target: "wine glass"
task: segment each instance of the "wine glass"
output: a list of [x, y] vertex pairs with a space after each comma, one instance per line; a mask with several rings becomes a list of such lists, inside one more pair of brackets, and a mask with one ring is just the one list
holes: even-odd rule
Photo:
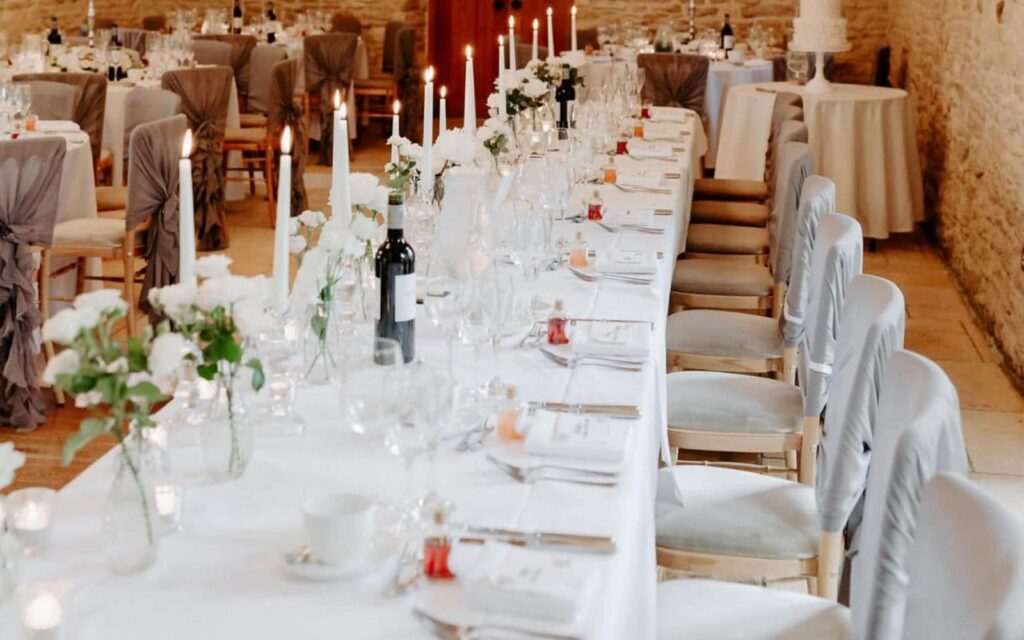
[[454, 380], [453, 358], [453, 347], [455, 339], [460, 336], [461, 327], [467, 308], [467, 282], [456, 275], [441, 256], [436, 255], [429, 267], [424, 292], [424, 305], [431, 322], [443, 332], [447, 340], [448, 350], [448, 371], [449, 379]]
[[340, 385], [340, 402], [343, 419], [355, 433], [372, 438], [379, 438], [406, 412], [408, 377], [404, 367], [404, 359], [400, 345], [396, 340], [376, 337], [362, 361], [362, 368], [346, 379], [344, 384]]
[[515, 261], [523, 270], [529, 281], [532, 293], [530, 300], [530, 308], [535, 314], [546, 307], [545, 303], [540, 299], [538, 288], [539, 274], [541, 267], [549, 260], [552, 226], [550, 217], [544, 212], [533, 207], [529, 207], [526, 211], [516, 213], [516, 232], [514, 248]]

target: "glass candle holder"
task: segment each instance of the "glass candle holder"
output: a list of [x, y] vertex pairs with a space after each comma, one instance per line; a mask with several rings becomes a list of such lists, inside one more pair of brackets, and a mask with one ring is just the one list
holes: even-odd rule
[[51, 537], [56, 505], [56, 491], [48, 488], [35, 487], [19, 490], [11, 493], [5, 502], [5, 515], [8, 529], [22, 544], [26, 555], [32, 555], [41, 552], [47, 545]]
[[63, 630], [64, 612], [63, 600], [67, 594], [67, 586], [55, 583], [40, 583], [19, 591], [19, 599], [21, 603], [21, 620], [23, 632], [23, 637], [27, 640], [61, 640], [64, 636]]

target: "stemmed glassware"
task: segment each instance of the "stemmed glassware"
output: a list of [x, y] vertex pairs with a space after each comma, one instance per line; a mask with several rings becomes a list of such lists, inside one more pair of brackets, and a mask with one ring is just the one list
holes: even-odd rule
[[528, 279], [532, 293], [530, 300], [530, 309], [535, 314], [547, 307], [538, 294], [539, 271], [546, 265], [550, 258], [552, 228], [551, 217], [541, 210], [531, 206], [515, 212], [516, 230], [513, 249], [514, 258]]
[[346, 379], [339, 389], [342, 418], [355, 433], [375, 439], [380, 438], [406, 411], [408, 379], [401, 347], [396, 340], [385, 338], [374, 338], [372, 346], [361, 360], [362, 368]]
[[424, 293], [424, 304], [430, 321], [443, 332], [447, 340], [448, 348], [448, 378], [454, 381], [453, 355], [454, 341], [460, 337], [464, 320], [468, 306], [468, 282], [464, 277], [460, 277], [441, 255], [435, 255], [428, 270]]

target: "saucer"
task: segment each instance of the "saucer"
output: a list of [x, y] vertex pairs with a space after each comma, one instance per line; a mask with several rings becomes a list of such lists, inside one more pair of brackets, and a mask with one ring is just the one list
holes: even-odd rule
[[304, 545], [297, 549], [289, 550], [280, 557], [284, 572], [293, 577], [308, 581], [321, 582], [346, 580], [360, 578], [374, 573], [393, 561], [399, 547], [397, 538], [390, 533], [378, 532], [371, 545], [370, 551], [362, 562], [350, 565], [329, 565], [321, 563], [308, 555], [308, 548]]

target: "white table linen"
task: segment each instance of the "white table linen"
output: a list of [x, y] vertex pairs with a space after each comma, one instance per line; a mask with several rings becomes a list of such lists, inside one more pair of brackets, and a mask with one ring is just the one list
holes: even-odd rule
[[[432, 638], [410, 613], [412, 602], [467, 623], [493, 618], [468, 610], [462, 597], [463, 580], [430, 582], [411, 598], [383, 598], [380, 577], [339, 583], [307, 583], [288, 578], [281, 567], [283, 553], [301, 542], [302, 500], [308, 495], [326, 491], [362, 491], [392, 502], [402, 498], [401, 463], [382, 449], [346, 433], [338, 418], [337, 391], [332, 387], [301, 387], [296, 406], [310, 426], [300, 438], [259, 439], [247, 475], [232, 483], [209, 484], [204, 477], [197, 433], [188, 429], [170, 434], [174, 471], [188, 486], [184, 529], [163, 538], [157, 564], [142, 575], [112, 577], [100, 557], [100, 518], [113, 474], [114, 451], [93, 465], [58, 493], [59, 516], [50, 548], [22, 569], [27, 581], [54, 578], [70, 579], [77, 589], [67, 612], [76, 640], [135, 638], [325, 638]], [[540, 294], [545, 300], [563, 299], [568, 316], [649, 321], [652, 359], [640, 373], [591, 367], [562, 368], [531, 348], [504, 351], [501, 374], [529, 400], [635, 404], [642, 410], [639, 420], [610, 420], [611, 425], [628, 433], [619, 484], [603, 487], [547, 482], [520, 485], [486, 460], [485, 451], [506, 446], [492, 438], [482, 452], [438, 454], [436, 490], [457, 505], [452, 520], [476, 525], [612, 536], [618, 545], [613, 555], [575, 556], [598, 572], [597, 591], [580, 628], [588, 639], [653, 638], [655, 633], [655, 566], [653, 516], [658, 452], [666, 447], [664, 325], [676, 253], [684, 248], [693, 178], [693, 157], [703, 153], [704, 137], [694, 132], [681, 143], [687, 150], [669, 165], [680, 174], [669, 193], [623, 193], [610, 184], [598, 187], [609, 209], [643, 206], [672, 212], [653, 219], [665, 234], [609, 233], [593, 222], [557, 222], [553, 233], [568, 240], [579, 230], [597, 251], [630, 250], [662, 252], [654, 284], [641, 286], [611, 281], [583, 282], [565, 268], [540, 274]], [[420, 306], [418, 310], [417, 356], [436, 364], [445, 362], [446, 343]], [[462, 381], [475, 381], [493, 373], [488, 361], [478, 370], [469, 348], [457, 348], [455, 369]], [[16, 606], [0, 610], [0, 626], [14, 620]], [[578, 204], [594, 187], [578, 187], [573, 198]]]
[[762, 138], [766, 146], [775, 95], [766, 91], [787, 91], [801, 94], [804, 102], [804, 119], [809, 129], [809, 141], [815, 153], [816, 172], [833, 180], [837, 187], [837, 210], [855, 217], [862, 223], [865, 237], [885, 239], [891, 233], [913, 232], [915, 222], [924, 220], [923, 192], [920, 161], [917, 149], [914, 116], [906, 92], [902, 90], [861, 85], [832, 84], [834, 91], [821, 94], [807, 93], [804, 87], [783, 83], [735, 86], [729, 93], [721, 136], [717, 177], [760, 180], [763, 176], [765, 153], [759, 153]]
[[704, 106], [707, 119], [709, 146], [705, 159], [705, 166], [713, 168], [716, 164], [719, 134], [726, 103], [727, 94], [732, 87], [745, 84], [771, 82], [773, 78], [773, 67], [771, 61], [752, 59], [741, 64], [719, 61], [711, 62], [707, 81]]

